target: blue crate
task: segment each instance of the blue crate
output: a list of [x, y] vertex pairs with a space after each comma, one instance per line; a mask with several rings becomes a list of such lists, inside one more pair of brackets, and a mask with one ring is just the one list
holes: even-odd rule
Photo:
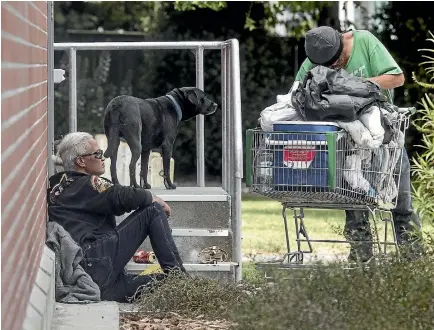
[[271, 139], [276, 140], [281, 140], [285, 141], [292, 140], [323, 141], [327, 140], [325, 134], [317, 134], [319, 133], [336, 132], [342, 129], [335, 123], [331, 122], [316, 122], [294, 121], [280, 121], [273, 124], [273, 131], [278, 132], [288, 132], [288, 134], [272, 134]]
[[[276, 190], [283, 191], [328, 191], [330, 187], [334, 185], [329, 177], [329, 153], [327, 142], [322, 140], [312, 141], [304, 141], [300, 140], [288, 141], [278, 141], [268, 140], [269, 147], [273, 152], [273, 182]], [[334, 164], [330, 164], [333, 170], [335, 170]]]

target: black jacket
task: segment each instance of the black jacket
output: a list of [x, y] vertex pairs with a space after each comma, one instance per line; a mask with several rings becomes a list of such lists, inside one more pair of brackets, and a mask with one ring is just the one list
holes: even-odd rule
[[65, 230], [69, 232], [73, 239], [81, 246], [92, 241], [116, 227], [115, 216], [121, 215], [152, 203], [152, 194], [145, 189], [129, 187], [111, 183], [110, 181], [104, 178], [85, 174], [77, 172], [61, 172], [50, 177], [47, 195], [49, 221], [54, 221], [63, 226]]
[[376, 105], [391, 112], [394, 111], [394, 106], [386, 102], [386, 98], [381, 92], [380, 86], [364, 78], [358, 77], [351, 75], [342, 69], [335, 70], [321, 66], [317, 66], [309, 71], [293, 95], [292, 101], [293, 105], [300, 115], [307, 121], [337, 121], [350, 122], [359, 119], [359, 116], [369, 110], [371, 106]]

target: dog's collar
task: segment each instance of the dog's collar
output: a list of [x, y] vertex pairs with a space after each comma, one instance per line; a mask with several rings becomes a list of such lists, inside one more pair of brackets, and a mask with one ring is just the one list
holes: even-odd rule
[[172, 102], [173, 103], [177, 114], [178, 120], [179, 121], [181, 121], [182, 117], [182, 112], [181, 108], [173, 96], [169, 95], [166, 95]]

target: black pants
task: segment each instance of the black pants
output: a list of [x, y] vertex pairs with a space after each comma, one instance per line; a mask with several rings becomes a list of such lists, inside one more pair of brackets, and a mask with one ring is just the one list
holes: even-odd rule
[[173, 239], [166, 215], [159, 204], [154, 203], [147, 207], [138, 209], [129, 216], [116, 228], [92, 242], [83, 246], [84, 257], [82, 264], [85, 270], [100, 287], [102, 300], [111, 300], [121, 302], [125, 302], [136, 293], [137, 289], [155, 279], [162, 279], [166, 275], [162, 274], [135, 276], [126, 274], [125, 267], [145, 239], [149, 236], [153, 250], [165, 274], [172, 270], [179, 270], [185, 272], [179, 253]]
[[[421, 230], [421, 225], [419, 217], [413, 210], [411, 192], [411, 165], [406, 150], [402, 149], [402, 159], [401, 174], [399, 179], [396, 183], [398, 188], [398, 195], [396, 208], [392, 212], [397, 240], [399, 245], [409, 244], [411, 240], [409, 233]], [[363, 241], [372, 241], [372, 234], [369, 221], [369, 211], [350, 211], [346, 210], [346, 223], [344, 232], [346, 237], [350, 240], [361, 242], [353, 244], [351, 253], [356, 253], [356, 249], [367, 258], [372, 257], [372, 244], [363, 243]], [[395, 169], [395, 173], [399, 174], [399, 165]]]

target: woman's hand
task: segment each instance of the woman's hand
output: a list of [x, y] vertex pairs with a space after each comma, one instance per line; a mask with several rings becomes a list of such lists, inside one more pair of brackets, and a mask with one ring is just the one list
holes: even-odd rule
[[153, 196], [153, 198], [152, 202], [154, 202], [160, 204], [162, 206], [163, 210], [167, 216], [168, 217], [170, 217], [172, 213], [171, 214], [171, 209], [167, 203], [160, 198], [156, 196]]

